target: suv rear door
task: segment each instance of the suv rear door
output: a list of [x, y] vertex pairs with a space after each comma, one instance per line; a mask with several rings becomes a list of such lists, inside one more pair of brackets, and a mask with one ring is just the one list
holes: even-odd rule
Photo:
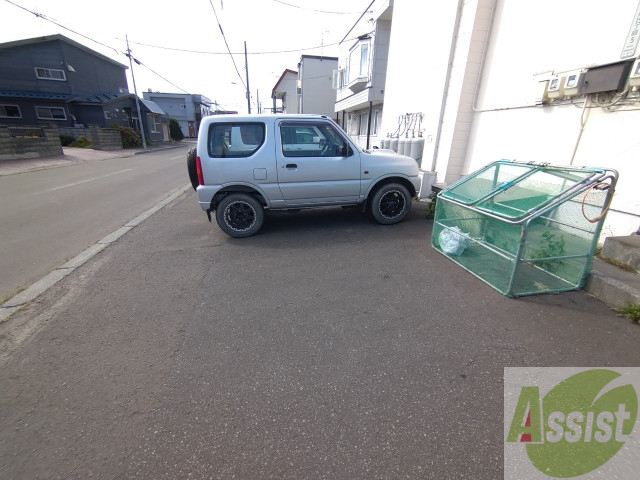
[[330, 122], [321, 120], [284, 120], [276, 124], [276, 149], [278, 184], [284, 199], [288, 204], [299, 205], [321, 203], [344, 203], [357, 202], [360, 194], [360, 157], [358, 153]]

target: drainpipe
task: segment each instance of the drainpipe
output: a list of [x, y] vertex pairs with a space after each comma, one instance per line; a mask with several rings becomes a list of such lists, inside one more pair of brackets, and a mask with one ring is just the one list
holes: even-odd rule
[[580, 119], [580, 127], [576, 141], [569, 165], [573, 165], [579, 146], [584, 129], [585, 128], [586, 120], [585, 114], [589, 100], [589, 96], [587, 94], [584, 102]]
[[370, 148], [370, 137], [371, 127], [372, 105], [372, 101], [370, 101], [369, 104], [368, 123], [367, 128], [367, 132], [366, 149], [369, 150]]
[[442, 99], [438, 124], [431, 167], [431, 172], [435, 171], [439, 147], [442, 131], [443, 118], [444, 118], [446, 102], [447, 100], [451, 77], [451, 71], [452, 69], [460, 23], [464, 0], [458, 0], [458, 4], [451, 42], [449, 58], [445, 80], [445, 84]]

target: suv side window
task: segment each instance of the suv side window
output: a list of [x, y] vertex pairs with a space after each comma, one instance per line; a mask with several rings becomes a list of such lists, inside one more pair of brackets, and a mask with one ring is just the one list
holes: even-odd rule
[[347, 143], [342, 137], [331, 125], [326, 123], [294, 122], [286, 122], [281, 125], [280, 129], [282, 148], [282, 152], [285, 157], [340, 157], [352, 155]]
[[265, 140], [265, 125], [262, 123], [215, 123], [210, 125], [208, 135], [208, 153], [210, 157], [218, 158], [223, 157], [231, 157], [242, 158], [251, 156], [258, 150]]

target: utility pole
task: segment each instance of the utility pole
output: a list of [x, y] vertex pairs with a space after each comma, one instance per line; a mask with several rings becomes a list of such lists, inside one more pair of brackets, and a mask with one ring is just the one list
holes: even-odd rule
[[[143, 149], [147, 149], [142, 118], [141, 113], [135, 80], [133, 68], [132, 63], [132, 57], [129, 45], [128, 39], [128, 35], [125, 35], [127, 46], [127, 55], [130, 61], [130, 65], [132, 78], [134, 87], [134, 91], [136, 103], [138, 118]], [[135, 62], [138, 63], [138, 61]]]
[[248, 67], [247, 52], [247, 48], [246, 41], [244, 42], [245, 58], [246, 80], [246, 94], [248, 105], [248, 114], [251, 114], [251, 101], [250, 97], [249, 78]]

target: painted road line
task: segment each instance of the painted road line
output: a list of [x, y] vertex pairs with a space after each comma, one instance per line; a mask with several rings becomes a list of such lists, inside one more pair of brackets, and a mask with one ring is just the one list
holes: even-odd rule
[[86, 179], [81, 181], [68, 184], [64, 185], [48, 190], [48, 192], [52, 192], [79, 185], [97, 180], [105, 178], [130, 171], [134, 169], [124, 169], [122, 170], [103, 175]]

